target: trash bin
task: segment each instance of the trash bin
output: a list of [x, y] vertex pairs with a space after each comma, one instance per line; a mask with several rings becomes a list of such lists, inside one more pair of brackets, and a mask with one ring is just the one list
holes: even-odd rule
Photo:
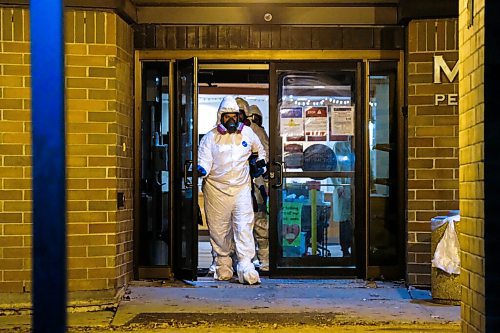
[[[439, 268], [435, 267], [431, 267], [431, 293], [434, 302], [444, 304], [459, 305], [461, 300], [461, 293], [460, 274], [450, 274]], [[437, 216], [431, 220], [431, 227], [432, 231], [431, 236], [431, 252], [433, 259], [438, 243], [442, 238], [448, 226], [448, 222], [446, 220], [453, 216], [454, 217], [459, 215], [458, 211], [454, 210], [449, 212], [448, 216]], [[460, 223], [454, 221], [457, 234], [459, 233]]]

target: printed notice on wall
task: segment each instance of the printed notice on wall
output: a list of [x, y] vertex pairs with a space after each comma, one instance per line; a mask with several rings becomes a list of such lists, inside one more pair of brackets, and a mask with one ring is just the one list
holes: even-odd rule
[[354, 106], [331, 106], [331, 135], [354, 135]]
[[283, 246], [300, 246], [300, 237], [302, 216], [302, 203], [292, 202], [282, 202], [283, 226], [283, 238], [282, 242]]
[[291, 138], [295, 138], [298, 140], [304, 137], [304, 129], [303, 112], [302, 107], [295, 107], [291, 108], [282, 108], [280, 111], [281, 118], [280, 127], [280, 132], [282, 137], [287, 137], [289, 141]]
[[321, 140], [326, 140], [327, 127], [328, 123], [327, 119], [327, 107], [320, 106], [318, 107], [312, 107], [306, 108], [305, 113], [306, 117], [305, 124], [305, 130], [309, 140], [311, 141], [316, 139]]

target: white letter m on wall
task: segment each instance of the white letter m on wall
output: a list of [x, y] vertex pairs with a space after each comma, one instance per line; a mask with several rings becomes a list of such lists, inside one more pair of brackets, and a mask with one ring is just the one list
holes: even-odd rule
[[458, 60], [452, 70], [450, 70], [443, 57], [444, 56], [434, 56], [434, 83], [441, 83], [441, 78], [440, 71], [442, 70], [445, 75], [449, 81], [450, 83], [454, 81], [458, 73], [459, 65], [459, 64]]

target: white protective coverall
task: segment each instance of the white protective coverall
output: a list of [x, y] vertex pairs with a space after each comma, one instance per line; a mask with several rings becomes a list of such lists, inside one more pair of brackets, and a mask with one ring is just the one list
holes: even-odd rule
[[[235, 100], [237, 104], [239, 109], [239, 113], [240, 121], [242, 121], [245, 126], [252, 126], [250, 119], [251, 116], [249, 103], [241, 97], [236, 97]], [[212, 254], [213, 260], [211, 265], [209, 268], [209, 274], [211, 275], [215, 274], [216, 264], [216, 258], [217, 254], [212, 247]], [[233, 259], [233, 264], [235, 260], [234, 251], [235, 246], [232, 243], [231, 250], [231, 255]], [[242, 110], [245, 118], [242, 118], [241, 112]], [[221, 122], [218, 116], [218, 121], [217, 125]], [[266, 150], [266, 156], [268, 156], [268, 150]], [[250, 206], [252, 203], [250, 201]]]
[[[220, 280], [230, 280], [233, 275], [232, 260], [230, 256], [233, 241], [238, 259], [237, 270], [239, 282], [253, 284], [261, 281], [251, 261], [255, 254], [255, 245], [253, 237], [253, 221], [254, 215], [251, 203], [251, 183], [248, 160], [253, 150], [258, 152], [258, 159], [266, 159], [265, 151], [258, 138], [248, 126], [239, 126], [236, 133], [221, 133], [216, 127], [207, 133], [200, 142], [198, 156], [198, 164], [206, 170], [207, 175], [203, 182], [203, 190], [207, 223], [209, 229], [211, 245], [216, 254], [216, 267], [214, 278]], [[220, 125], [223, 113], [238, 113], [239, 109], [234, 97], [226, 96], [219, 107], [217, 118]]]
[[[351, 193], [351, 189], [350, 178], [335, 178], [334, 182], [335, 188], [333, 195], [333, 218], [334, 222], [339, 223], [339, 235], [341, 248], [344, 256], [349, 256], [352, 243], [352, 236], [353, 230], [352, 226]], [[337, 171], [354, 171], [354, 157], [351, 150], [351, 143], [347, 141], [340, 141], [335, 143], [334, 150], [337, 160]]]
[[[254, 214], [254, 235], [257, 246], [257, 257], [260, 263], [260, 271], [269, 271], [269, 235], [268, 231], [269, 227], [267, 215], [267, 203], [265, 199], [261, 194], [262, 186], [266, 193], [268, 193], [268, 183], [262, 175], [253, 180], [254, 191], [254, 195], [257, 205], [257, 210]], [[264, 128], [260, 126], [252, 121], [250, 126], [259, 139], [265, 150], [267, 158], [269, 158], [269, 138]], [[262, 113], [257, 105], [250, 105], [250, 115], [257, 115], [263, 118]]]

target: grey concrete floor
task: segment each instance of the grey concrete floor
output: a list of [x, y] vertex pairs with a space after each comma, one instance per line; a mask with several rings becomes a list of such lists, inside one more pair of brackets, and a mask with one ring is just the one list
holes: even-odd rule
[[[117, 308], [103, 311], [68, 313], [69, 331], [104, 332], [130, 331], [145, 332], [167, 331], [198, 332], [267, 332], [286, 332], [290, 331], [313, 332], [322, 331], [331, 332], [460, 332], [460, 306], [433, 304], [429, 291], [409, 288], [402, 284], [391, 282], [368, 282], [361, 280], [283, 280], [262, 278], [262, 284], [255, 286], [242, 285], [234, 281], [228, 282], [214, 281], [210, 278], [202, 278], [194, 283], [146, 281], [133, 282]], [[30, 315], [20, 315], [0, 316], [0, 332], [22, 332], [30, 330]]]

